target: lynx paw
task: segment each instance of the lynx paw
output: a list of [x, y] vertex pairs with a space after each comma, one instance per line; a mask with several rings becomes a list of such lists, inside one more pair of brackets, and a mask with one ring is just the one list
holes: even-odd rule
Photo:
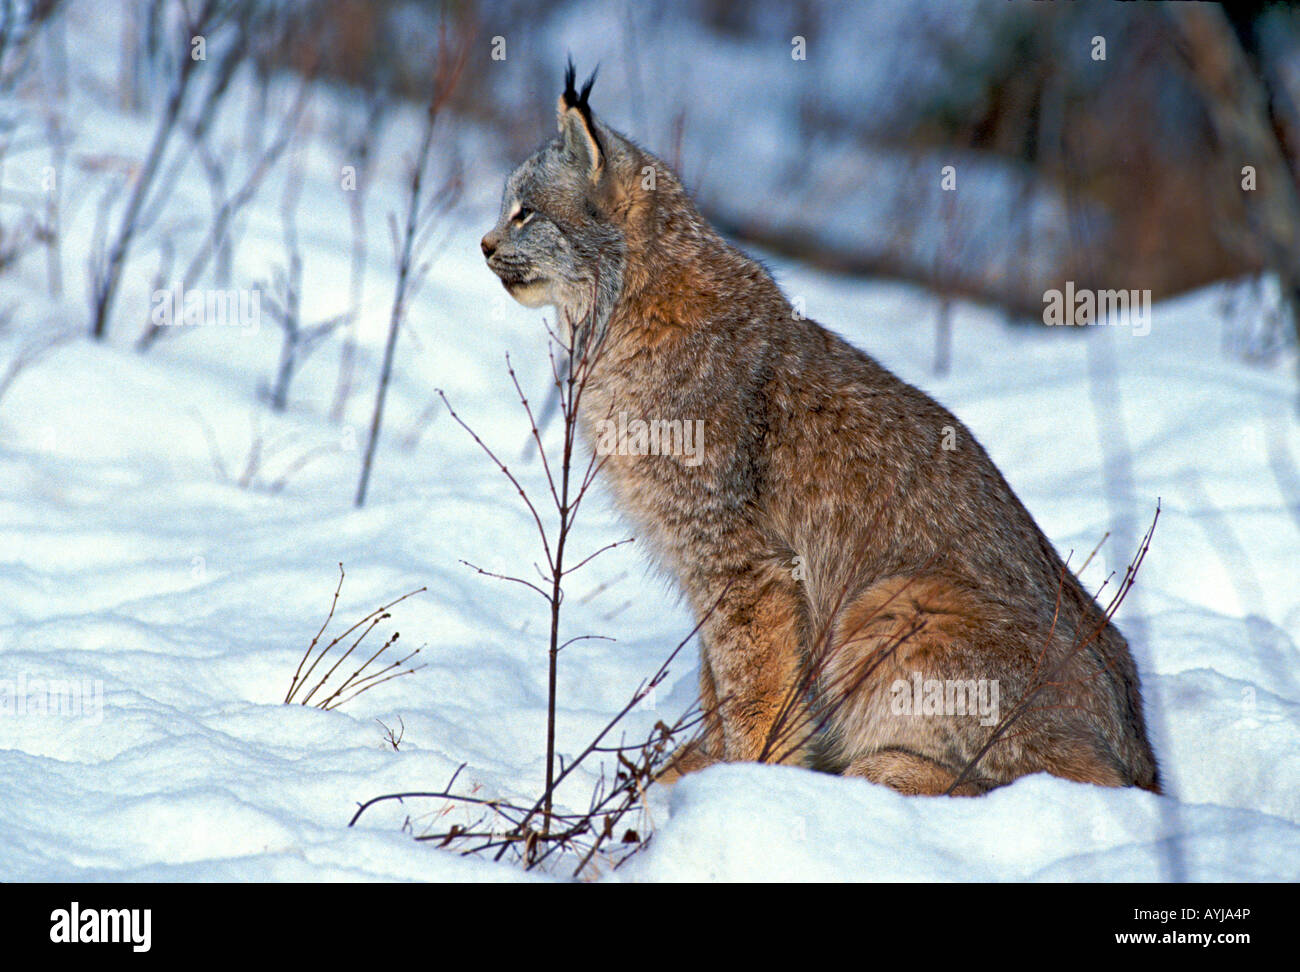
[[720, 761], [719, 757], [709, 752], [700, 741], [696, 740], [685, 744], [678, 748], [670, 758], [665, 768], [656, 778], [655, 782], [666, 785], [673, 784], [686, 774], [697, 771]]

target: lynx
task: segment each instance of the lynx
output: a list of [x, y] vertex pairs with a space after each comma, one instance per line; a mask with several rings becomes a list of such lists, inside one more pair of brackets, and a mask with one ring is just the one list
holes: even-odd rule
[[[701, 623], [700, 692], [707, 719], [704, 733], [677, 753], [666, 780], [720, 761], [780, 761], [864, 778], [910, 794], [979, 794], [1027, 774], [1045, 772], [1076, 781], [1159, 790], [1158, 768], [1147, 736], [1136, 667], [1123, 636], [1063, 562], [971, 432], [946, 409], [822, 326], [796, 313], [765, 267], [726, 242], [703, 218], [676, 175], [659, 159], [595, 118], [588, 101], [595, 74], [578, 90], [571, 62], [558, 105], [558, 134], [508, 176], [498, 221], [480, 242], [484, 258], [511, 296], [528, 307], [552, 306], [601, 348], [588, 380], [580, 421], [594, 449], [597, 423], [611, 416], [703, 423], [696, 457], [621, 449], [603, 457], [606, 483], [653, 560], [673, 578]], [[1014, 726], [980, 757], [991, 731], [987, 707], [926, 706], [923, 685], [981, 687], [979, 698], [1012, 704], [1043, 681], [1051, 681]], [[818, 730], [785, 751], [773, 749], [774, 727], [796, 718]]]

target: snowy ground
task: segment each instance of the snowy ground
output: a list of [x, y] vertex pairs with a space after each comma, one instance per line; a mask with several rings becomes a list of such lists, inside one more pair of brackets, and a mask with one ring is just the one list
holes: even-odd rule
[[[509, 304], [477, 254], [503, 170], [475, 184], [411, 313], [367, 508], [351, 505], [393, 280], [383, 219], [395, 207], [413, 130], [403, 122], [391, 134], [370, 195], [372, 240], [365, 306], [363, 383], [341, 427], [327, 421], [338, 348], [323, 348], [295, 381], [288, 414], [273, 416], [258, 397], [279, 351], [276, 329], [188, 328], [142, 356], [130, 348], [148, 309], [158, 244], [142, 243], [107, 344], [72, 340], [20, 375], [0, 403], [0, 880], [521, 879], [518, 869], [457, 858], [413, 841], [399, 829], [409, 809], [380, 809], [347, 830], [355, 803], [383, 792], [440, 787], [462, 762], [461, 783], [523, 800], [543, 781], [546, 619], [541, 600], [467, 570], [459, 559], [513, 573], [539, 558], [531, 522], [503, 479], [441, 407], [423, 419], [441, 387], [469, 423], [538, 489], [541, 468], [520, 458], [528, 431], [504, 372], [508, 350], [532, 396], [541, 397], [548, 371], [540, 316]], [[1050, 537], [1079, 564], [1108, 529], [1112, 535], [1083, 576], [1092, 588], [1127, 562], [1160, 497], [1164, 511], [1137, 588], [1119, 616], [1141, 668], [1168, 797], [1031, 777], [979, 800], [911, 800], [863, 782], [774, 767], [719, 766], [652, 798], [653, 844], [618, 879], [1290, 880], [1300, 876], [1300, 436], [1292, 410], [1294, 359], [1249, 366], [1220, 352], [1224, 287], [1155, 306], [1148, 336], [1120, 326], [1068, 333], [1012, 328], [995, 312], [959, 304], [951, 375], [931, 374], [935, 298], [910, 287], [825, 276], [777, 262], [778, 277], [814, 316], [950, 406], [974, 429]], [[602, 556], [570, 593], [567, 633], [617, 637], [573, 645], [561, 659], [559, 751], [570, 754], [588, 741], [692, 624], [632, 545]], [[74, 136], [65, 262], [68, 296], [49, 298], [42, 257], [33, 253], [0, 279], [14, 321], [0, 339], [0, 366], [39, 334], [85, 325], [84, 270], [102, 171], [91, 160], [142, 155], [149, 124], [104, 109], [91, 67], [81, 67], [67, 114]], [[348, 623], [409, 589], [429, 588], [396, 608], [392, 624], [428, 665], [330, 712], [280, 704], [295, 666], [328, 609], [340, 560], [348, 573], [336, 617]], [[347, 299], [348, 214], [328, 145], [312, 144], [301, 219], [309, 320], [334, 314]], [[235, 285], [248, 286], [283, 261], [274, 179], [250, 216], [235, 259]], [[50, 678], [102, 685], [102, 704], [72, 718], [15, 712], [20, 679], [32, 701]], [[689, 657], [628, 724], [640, 732], [691, 703], [695, 676]], [[584, 513], [577, 540], [588, 551], [627, 534], [601, 494]], [[179, 213], [208, 211], [203, 181], [188, 169], [172, 206]], [[235, 483], [258, 436], [271, 450], [249, 489]], [[3, 171], [6, 187], [33, 188], [42, 164], [26, 160]], [[584, 776], [560, 797], [581, 804], [593, 779]], [[320, 453], [276, 490], [269, 487], [309, 452]], [[382, 738], [400, 720], [406, 730], [398, 752]], [[210, 436], [230, 475], [217, 473]]]

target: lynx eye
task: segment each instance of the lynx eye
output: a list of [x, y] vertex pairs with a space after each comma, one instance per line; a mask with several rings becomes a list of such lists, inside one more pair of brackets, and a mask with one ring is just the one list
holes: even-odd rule
[[516, 225], [522, 226], [527, 224], [536, 214], [534, 210], [528, 207], [521, 206], [514, 216], [512, 220]]

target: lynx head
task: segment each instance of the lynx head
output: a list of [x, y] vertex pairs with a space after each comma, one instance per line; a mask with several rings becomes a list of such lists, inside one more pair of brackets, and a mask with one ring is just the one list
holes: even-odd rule
[[629, 211], [633, 205], [636, 165], [643, 155], [632, 143], [596, 120], [588, 103], [595, 73], [578, 90], [571, 60], [557, 108], [558, 136], [538, 150], [512, 173], [505, 184], [498, 222], [480, 241], [485, 259], [511, 296], [529, 308], [550, 305], [574, 319], [580, 318], [598, 304], [617, 294], [626, 252]]

